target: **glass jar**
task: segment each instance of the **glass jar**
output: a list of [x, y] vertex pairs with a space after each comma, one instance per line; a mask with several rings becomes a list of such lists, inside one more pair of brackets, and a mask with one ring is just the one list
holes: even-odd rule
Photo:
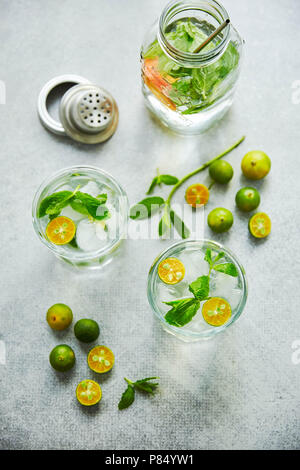
[[[93, 269], [102, 267], [110, 262], [116, 254], [121, 242], [127, 235], [128, 209], [128, 201], [126, 193], [112, 176], [104, 171], [92, 166], [74, 166], [59, 171], [45, 180], [38, 189], [34, 198], [32, 208], [33, 226], [40, 240], [59, 258], [76, 268], [88, 268]], [[55, 244], [47, 234], [48, 224], [56, 217], [63, 217], [76, 226], [73, 240], [67, 243]], [[47, 211], [45, 207], [53, 208], [44, 202], [54, 195], [57, 199], [55, 203], [60, 201], [60, 195], [65, 198], [58, 209]], [[88, 205], [81, 203], [87, 199], [93, 203], [104, 197], [103, 204], [99, 205], [97, 211], [91, 216]], [[101, 209], [103, 213], [107, 210], [107, 217], [102, 218]]]
[[230, 22], [219, 34], [198, 53], [193, 52], [221, 24], [230, 18], [225, 9], [215, 0], [184, 0], [173, 1], [166, 6], [159, 19], [151, 28], [146, 35], [141, 50], [142, 88], [147, 106], [161, 122], [174, 131], [185, 134], [197, 134], [205, 130], [224, 115], [231, 105], [240, 70], [243, 45], [243, 40]]
[[[177, 242], [159, 254], [152, 264], [148, 277], [148, 298], [151, 308], [165, 330], [179, 339], [188, 342], [209, 339], [224, 331], [238, 319], [243, 311], [247, 300], [247, 282], [244, 269], [234, 254], [229, 250], [218, 243], [210, 240], [190, 240]], [[198, 311], [184, 325], [180, 326], [166, 320], [167, 313], [174, 305], [174, 301], [193, 297], [189, 286], [201, 276], [209, 276], [209, 297], [225, 299], [231, 306], [231, 314], [228, 320], [220, 326], [213, 326], [206, 321], [203, 316], [203, 307], [205, 300], [201, 301]], [[172, 258], [179, 260], [184, 265], [184, 275], [178, 283], [166, 284], [159, 276], [158, 269], [161, 263]], [[219, 255], [220, 259], [219, 263], [232, 263], [235, 268], [235, 275], [230, 275], [211, 269], [206, 259], [208, 249], [213, 259]]]

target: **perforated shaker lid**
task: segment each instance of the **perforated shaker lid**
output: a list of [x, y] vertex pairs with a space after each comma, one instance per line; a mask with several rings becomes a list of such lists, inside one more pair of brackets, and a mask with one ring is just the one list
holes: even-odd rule
[[[40, 117], [43, 124], [50, 130], [61, 135], [67, 135], [76, 141], [91, 144], [103, 142], [113, 135], [116, 129], [118, 122], [118, 107], [112, 95], [100, 86], [91, 84], [88, 80], [78, 76], [67, 75], [59, 77], [48, 82], [40, 93], [38, 107]], [[59, 85], [68, 82], [75, 83], [63, 96], [61, 100], [59, 109], [60, 123], [56, 121], [49, 115], [46, 104], [47, 97], [52, 89]]]

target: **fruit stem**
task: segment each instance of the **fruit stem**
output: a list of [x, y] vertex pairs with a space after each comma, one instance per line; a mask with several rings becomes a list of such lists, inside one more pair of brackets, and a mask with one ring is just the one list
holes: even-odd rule
[[135, 383], [126, 378], [123, 379], [130, 385], [133, 385]]
[[243, 142], [245, 138], [245, 136], [241, 138], [234, 144], [226, 150], [204, 164], [192, 172], [186, 175], [174, 185], [165, 203], [168, 207], [170, 204], [170, 202], [174, 194], [181, 185], [191, 177], [207, 168], [208, 167], [214, 162], [220, 159], [229, 153]]

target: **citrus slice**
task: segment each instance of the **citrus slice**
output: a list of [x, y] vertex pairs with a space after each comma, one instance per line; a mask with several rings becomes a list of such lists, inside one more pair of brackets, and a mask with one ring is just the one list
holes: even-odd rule
[[173, 285], [178, 283], [184, 278], [185, 272], [185, 268], [183, 263], [179, 259], [175, 258], [168, 258], [162, 261], [161, 261], [158, 267], [158, 274], [160, 278], [164, 283]]
[[46, 235], [50, 242], [57, 245], [63, 245], [68, 243], [74, 238], [76, 227], [74, 223], [70, 218], [64, 216], [60, 216], [55, 218], [49, 222], [46, 228]]
[[202, 309], [202, 314], [205, 321], [209, 324], [213, 326], [221, 326], [227, 322], [231, 315], [231, 307], [229, 303], [225, 299], [218, 297], [213, 297], [205, 302]]
[[205, 185], [201, 184], [193, 184], [187, 188], [185, 195], [186, 202], [194, 208], [207, 204], [207, 203], [209, 199], [209, 191], [207, 187]]
[[269, 217], [266, 213], [260, 212], [255, 214], [251, 217], [251, 218], [249, 222], [249, 230], [252, 235], [256, 238], [264, 238], [268, 236], [270, 234], [271, 230], [271, 221]]
[[86, 380], [81, 381], [78, 385], [76, 389], [76, 396], [78, 400], [81, 404], [85, 406], [89, 406], [94, 405], [100, 401], [102, 396], [102, 391], [100, 385], [94, 381], [90, 379], [86, 379]]
[[115, 360], [113, 352], [107, 347], [102, 345], [98, 345], [91, 350], [88, 355], [88, 364], [91, 369], [95, 372], [100, 373], [105, 373], [111, 370], [114, 364], [114, 360]]
[[158, 69], [158, 64], [159, 60], [157, 56], [154, 58], [148, 58], [144, 60], [143, 67], [143, 78], [145, 83], [148, 87], [155, 95], [159, 100], [171, 109], [175, 111], [176, 107], [175, 105], [168, 96], [168, 92], [172, 89], [171, 83], [175, 82], [177, 80], [166, 74], [163, 78]]

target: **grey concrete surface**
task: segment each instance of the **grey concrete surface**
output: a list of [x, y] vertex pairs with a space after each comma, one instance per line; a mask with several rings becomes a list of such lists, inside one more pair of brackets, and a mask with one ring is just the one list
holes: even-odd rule
[[[151, 119], [145, 108], [140, 90], [139, 49], [145, 32], [165, 4], [165, 0], [97, 0], [0, 0], [0, 78], [6, 87], [6, 104], [0, 104], [1, 203], [0, 388], [0, 449], [296, 449], [299, 445], [299, 410], [300, 370], [295, 341], [300, 340], [299, 239], [299, 147], [300, 105], [299, 100], [300, 60], [298, 46], [300, 39], [299, 25], [300, 3], [296, 0], [224, 0], [224, 5], [246, 42], [244, 67], [234, 106], [221, 123], [201, 136], [186, 138], [170, 134]], [[189, 345], [180, 342], [163, 331], [152, 315], [146, 296], [147, 273], [154, 257], [172, 241], [127, 241], [121, 254], [107, 269], [95, 275], [80, 275], [66, 270], [37, 238], [31, 225], [31, 202], [36, 189], [44, 178], [61, 168], [81, 163], [95, 165], [113, 174], [126, 189], [131, 203], [140, 200], [157, 167], [179, 176], [222, 151], [245, 133], [247, 141], [228, 158], [235, 168], [235, 176], [228, 189], [215, 188], [205, 212], [220, 204], [233, 210], [236, 222], [230, 233], [214, 237], [205, 225], [205, 236], [222, 242], [236, 253], [245, 267], [249, 281], [249, 296], [246, 308], [239, 321], [224, 334], [210, 342]], [[114, 95], [120, 107], [120, 124], [114, 137], [103, 145], [87, 147], [50, 134], [40, 125], [36, 112], [37, 94], [47, 80], [62, 73], [77, 73], [99, 83]], [[85, 315], [97, 319], [101, 326], [101, 341], [111, 347], [116, 355], [116, 364], [111, 374], [100, 380], [103, 390], [103, 400], [97, 409], [83, 409], [76, 401], [74, 394], [76, 384], [85, 377], [91, 377], [84, 359], [87, 350], [76, 341], [71, 330], [58, 334], [50, 330], [45, 321], [45, 312], [50, 305], [60, 301], [72, 306], [76, 320]], [[239, 169], [241, 157], [250, 149], [262, 149], [272, 157], [272, 170], [266, 180], [257, 184], [262, 196], [261, 209], [269, 213], [274, 224], [269, 240], [256, 242], [248, 235], [247, 218], [236, 211], [234, 205], [234, 193], [245, 183]], [[122, 377], [137, 378], [150, 375], [160, 375], [160, 392], [152, 398], [140, 396], [129, 410], [118, 412], [117, 404], [125, 385]], [[70, 344], [77, 354], [77, 366], [67, 375], [56, 374], [48, 364], [48, 352], [61, 341]], [[176, 202], [182, 201], [183, 190], [176, 195]], [[194, 180], [208, 181], [204, 174]]]

